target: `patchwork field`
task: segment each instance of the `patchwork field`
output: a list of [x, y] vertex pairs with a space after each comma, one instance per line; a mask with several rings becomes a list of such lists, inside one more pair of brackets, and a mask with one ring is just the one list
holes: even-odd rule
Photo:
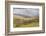
[[16, 27], [38, 27], [39, 25], [39, 17], [35, 17], [37, 16], [31, 18], [27, 18], [20, 16], [15, 16], [17, 15], [13, 16], [13, 26]]

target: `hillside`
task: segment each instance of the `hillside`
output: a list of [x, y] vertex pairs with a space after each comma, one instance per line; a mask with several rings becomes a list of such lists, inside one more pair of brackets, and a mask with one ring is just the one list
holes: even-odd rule
[[[35, 24], [35, 26], [38, 25], [39, 22], [39, 17], [37, 16], [30, 17], [30, 18], [28, 17], [28, 18], [26, 18], [22, 16], [15, 15], [13, 16], [14, 27], [16, 25], [16, 27], [24, 27], [24, 26], [27, 27], [28, 26], [28, 27], [31, 27], [31, 24], [32, 26]], [[37, 23], [37, 24], [34, 23]], [[27, 24], [25, 25], [25, 24]], [[22, 25], [24, 25], [22, 26]], [[28, 25], [26, 26], [26, 25]], [[21, 25], [21, 26], [20, 26]]]

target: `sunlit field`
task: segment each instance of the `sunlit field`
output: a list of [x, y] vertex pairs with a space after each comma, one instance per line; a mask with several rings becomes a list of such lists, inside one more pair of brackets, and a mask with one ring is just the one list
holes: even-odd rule
[[17, 15], [13, 16], [13, 26], [16, 27], [38, 27], [39, 25], [39, 17], [38, 16], [34, 16], [30, 18], [26, 18], [21, 16], [15, 16]]

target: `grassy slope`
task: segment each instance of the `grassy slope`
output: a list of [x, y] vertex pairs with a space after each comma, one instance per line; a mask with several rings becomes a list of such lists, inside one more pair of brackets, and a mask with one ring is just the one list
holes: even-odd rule
[[33, 23], [23, 24], [14, 24], [14, 27], [38, 27], [39, 25], [39, 23], [37, 22], [31, 22]]
[[[31, 19], [33, 18], [28, 18], [18, 17], [14, 17], [13, 22], [14, 25], [12, 26], [17, 27], [35, 27], [39, 26], [39, 22], [34, 20], [34, 21]], [[16, 24], [16, 19], [23, 20], [24, 19], [25, 20], [29, 20], [33, 21], [34, 22], [28, 23], [20, 24]]]

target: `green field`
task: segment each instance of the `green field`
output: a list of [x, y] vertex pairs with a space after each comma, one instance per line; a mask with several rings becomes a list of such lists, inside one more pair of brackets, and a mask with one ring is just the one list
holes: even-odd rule
[[39, 19], [34, 17], [33, 18], [29, 18], [19, 17], [14, 16], [13, 19], [13, 26], [16, 27], [38, 27], [39, 25]]

